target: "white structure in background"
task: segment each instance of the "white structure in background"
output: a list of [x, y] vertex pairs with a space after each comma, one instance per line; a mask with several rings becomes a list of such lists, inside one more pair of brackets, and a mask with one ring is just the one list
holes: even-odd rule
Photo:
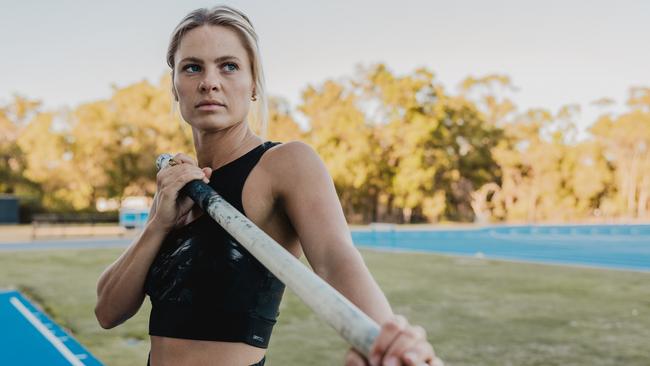
[[119, 221], [120, 225], [128, 229], [139, 228], [143, 227], [147, 220], [152, 201], [152, 198], [144, 196], [131, 196], [123, 198], [119, 211]]
[[98, 198], [96, 202], [96, 208], [98, 212], [116, 211], [120, 208], [120, 204], [118, 200], [113, 198], [111, 199], [102, 198]]

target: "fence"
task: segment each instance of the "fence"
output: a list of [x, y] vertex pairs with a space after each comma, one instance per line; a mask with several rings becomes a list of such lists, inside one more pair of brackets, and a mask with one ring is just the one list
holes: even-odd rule
[[117, 223], [118, 219], [117, 215], [113, 213], [102, 214], [98, 213], [86, 213], [62, 214], [49, 213], [45, 214], [37, 214], [32, 217], [32, 240], [38, 236], [60, 236], [64, 237], [86, 235], [92, 236], [97, 235], [117, 234], [123, 236], [126, 229], [119, 227], [110, 227], [102, 224]]

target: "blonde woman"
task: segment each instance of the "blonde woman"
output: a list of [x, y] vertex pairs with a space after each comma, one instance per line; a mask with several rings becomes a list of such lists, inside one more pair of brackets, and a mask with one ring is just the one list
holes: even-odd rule
[[174, 156], [175, 165], [160, 171], [157, 176], [157, 190], [147, 224], [142, 233], [118, 259], [105, 270], [98, 281], [96, 315], [102, 327], [113, 328], [136, 314], [147, 294], [152, 304], [149, 327], [151, 349], [149, 363], [154, 366], [205, 365], [262, 365], [285, 286], [210, 218], [198, 210], [190, 199], [177, 193], [186, 183], [201, 178], [297, 258], [303, 251], [315, 272], [382, 325], [369, 362], [351, 349], [345, 359], [345, 365], [400, 365], [433, 364], [434, 354], [422, 327], [409, 325], [404, 317], [394, 315], [384, 295], [373, 279], [353, 243], [331, 179], [322, 161], [310, 147], [300, 142], [276, 143], [265, 141], [253, 132], [248, 120], [255, 120], [263, 130], [266, 114], [266, 100], [264, 78], [256, 34], [248, 18], [238, 10], [225, 6], [198, 10], [187, 15], [173, 31], [166, 58], [172, 72], [173, 94], [184, 120], [191, 126], [198, 163], [184, 153]]

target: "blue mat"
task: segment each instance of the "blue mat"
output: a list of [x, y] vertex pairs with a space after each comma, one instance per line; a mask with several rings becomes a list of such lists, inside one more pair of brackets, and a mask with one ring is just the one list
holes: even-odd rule
[[103, 365], [74, 339], [48, 317], [37, 309], [23, 296], [17, 291], [0, 291], [0, 365], [46, 365], [50, 366], [67, 365]]

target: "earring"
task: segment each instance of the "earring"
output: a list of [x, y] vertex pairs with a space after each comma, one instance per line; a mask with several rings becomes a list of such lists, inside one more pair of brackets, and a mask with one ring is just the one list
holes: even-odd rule
[[254, 92], [251, 98], [252, 101], [257, 101], [257, 98], [255, 93]]

